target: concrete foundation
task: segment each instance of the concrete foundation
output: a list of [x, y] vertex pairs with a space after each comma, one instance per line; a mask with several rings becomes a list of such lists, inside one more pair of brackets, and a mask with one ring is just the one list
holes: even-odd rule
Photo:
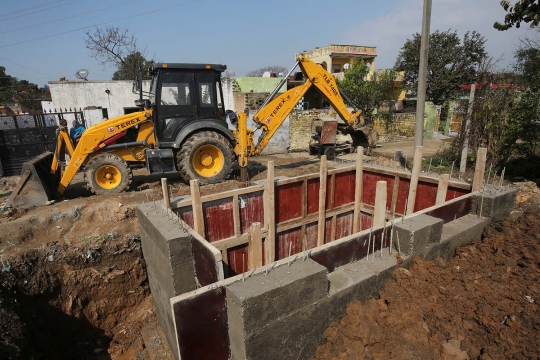
[[[484, 228], [490, 221], [510, 213], [517, 191], [508, 189], [494, 190], [487, 194], [474, 193], [451, 200], [439, 206], [434, 206], [395, 221], [391, 256], [389, 246], [391, 222], [372, 230], [372, 242], [377, 240], [374, 254], [368, 246], [369, 229], [336, 240], [227, 279], [222, 277], [220, 253], [212, 250], [212, 244], [198, 238], [191, 229], [152, 211], [149, 204], [139, 206], [138, 214], [151, 289], [160, 322], [177, 359], [205, 358], [220, 359], [305, 359], [313, 356], [327, 326], [343, 317], [350, 302], [375, 297], [396, 268], [409, 266], [416, 255], [430, 260], [437, 257], [450, 258], [461, 243], [480, 240]], [[403, 261], [398, 264], [395, 255], [399, 247]], [[483, 217], [477, 216], [481, 205]]]

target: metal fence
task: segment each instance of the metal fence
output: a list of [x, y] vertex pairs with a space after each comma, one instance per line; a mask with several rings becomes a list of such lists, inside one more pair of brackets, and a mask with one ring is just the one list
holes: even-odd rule
[[69, 122], [73, 120], [79, 120], [84, 126], [85, 122], [82, 111], [66, 112], [30, 115], [18, 115], [14, 116], [0, 117], [0, 176], [11, 176], [20, 174], [23, 163], [46, 151], [54, 152], [56, 141], [56, 130], [58, 127], [59, 121], [65, 119]]

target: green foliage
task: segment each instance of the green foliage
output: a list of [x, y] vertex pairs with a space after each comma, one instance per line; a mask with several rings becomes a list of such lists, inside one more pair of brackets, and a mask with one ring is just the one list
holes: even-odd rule
[[139, 52], [135, 52], [128, 55], [122, 61], [117, 64], [118, 69], [113, 75], [112, 80], [134, 80], [140, 65], [142, 64], [143, 68], [143, 79], [145, 80], [152, 79], [147, 70], [153, 66], [154, 62], [153, 60], [149, 61]]
[[396, 77], [395, 71], [391, 70], [381, 71], [372, 73], [370, 79], [370, 65], [362, 61], [357, 62], [353, 62], [350, 69], [345, 72], [344, 79], [338, 82], [338, 86], [347, 96], [352, 101], [353, 105], [362, 111], [365, 120], [370, 121], [373, 113], [385, 100], [394, 100], [397, 98], [395, 81]]
[[[485, 48], [486, 39], [476, 31], [466, 33], [461, 41], [456, 32], [449, 30], [442, 32], [437, 30], [430, 35], [426, 99], [440, 106], [446, 100], [454, 99], [461, 84], [468, 84], [476, 82], [481, 64], [488, 59]], [[416, 94], [418, 84], [419, 60], [421, 37], [417, 32], [412, 39], [408, 39], [403, 46], [396, 60], [394, 70], [405, 72], [404, 82], [406, 87], [412, 94]]]
[[494, 28], [500, 31], [508, 30], [514, 26], [520, 29], [521, 22], [530, 23], [531, 28], [538, 26], [540, 19], [540, 0], [519, 0], [513, 5], [511, 5], [510, 0], [503, 0], [499, 3], [507, 13], [504, 19], [504, 24], [497, 22], [494, 23]]
[[0, 105], [10, 105], [19, 104], [27, 109], [34, 110], [41, 110], [41, 104], [38, 100], [45, 99], [48, 95], [48, 91], [47, 87], [40, 88], [35, 84], [31, 83], [26, 80], [21, 80], [6, 74], [6, 68], [0, 65]]

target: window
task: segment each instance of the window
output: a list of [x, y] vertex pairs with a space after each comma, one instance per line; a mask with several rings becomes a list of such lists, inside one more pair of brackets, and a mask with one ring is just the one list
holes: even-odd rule
[[213, 107], [214, 105], [214, 101], [213, 101], [215, 98], [213, 88], [213, 84], [211, 83], [199, 83], [199, 95], [201, 106], [206, 107]]
[[191, 105], [189, 90], [189, 83], [163, 83], [162, 88], [161, 95], [161, 99], [162, 105]]

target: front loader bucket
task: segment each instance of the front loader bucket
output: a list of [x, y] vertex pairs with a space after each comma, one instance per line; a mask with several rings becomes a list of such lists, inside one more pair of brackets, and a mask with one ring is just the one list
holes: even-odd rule
[[51, 168], [54, 154], [50, 152], [46, 152], [23, 164], [20, 182], [14, 190], [5, 205], [5, 207], [27, 208], [31, 206], [42, 206], [47, 201], [55, 199], [58, 195], [57, 188], [59, 181], [59, 176], [51, 174]]

